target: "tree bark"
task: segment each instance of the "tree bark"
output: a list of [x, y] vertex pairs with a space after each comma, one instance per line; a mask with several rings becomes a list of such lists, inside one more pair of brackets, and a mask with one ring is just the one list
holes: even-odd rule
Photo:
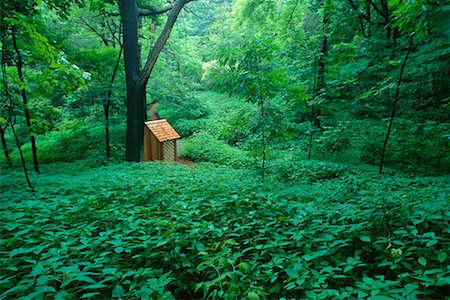
[[168, 17], [164, 27], [156, 42], [148, 55], [143, 71], [141, 73], [140, 66], [138, 37], [139, 19], [140, 14], [136, 1], [124, 0], [119, 0], [119, 6], [123, 22], [123, 39], [125, 68], [127, 87], [127, 109], [126, 158], [127, 161], [142, 161], [143, 137], [146, 112], [146, 86], [158, 57], [170, 35], [172, 29], [177, 19], [179, 14], [186, 3], [192, 0], [177, 0], [169, 11]]
[[[23, 86], [21, 89], [21, 95], [23, 103], [23, 107], [25, 115], [27, 127], [30, 135], [30, 140], [32, 149], [33, 163], [35, 172], [39, 174], [39, 168], [36, 143], [34, 134], [32, 129], [30, 113], [28, 107], [28, 102], [26, 90]], [[12, 34], [13, 46], [15, 50], [17, 56], [17, 60], [16, 65], [19, 77], [19, 79], [24, 86], [25, 84], [23, 70], [23, 63], [21, 55], [17, 45], [16, 35], [14, 25], [12, 28]]]
[[412, 48], [413, 38], [414, 34], [412, 32], [409, 39], [409, 44], [408, 49], [402, 64], [397, 84], [396, 91], [393, 104], [392, 111], [389, 124], [388, 129], [384, 143], [382, 149], [379, 170], [379, 174], [382, 174], [385, 157], [385, 153], [390, 135], [393, 126], [393, 122], [396, 114], [396, 110], [399, 98], [399, 92], [402, 81], [402, 79], [407, 60], [408, 60]]
[[142, 87], [138, 85], [140, 76], [139, 57], [138, 32], [138, 9], [136, 1], [122, 0], [119, 3], [122, 16], [124, 56], [126, 78], [127, 96], [127, 120], [126, 143], [126, 161], [141, 161], [141, 157], [143, 140], [143, 130], [144, 116], [143, 111], [144, 111]]
[[8, 165], [8, 167], [13, 167], [12, 161], [9, 155], [9, 153], [5, 136], [5, 128], [1, 127], [0, 128], [0, 135], [3, 149], [6, 161]]
[[0, 133], [2, 144], [3, 149], [6, 161], [9, 167], [13, 167], [12, 161], [10, 157], [5, 135], [6, 130], [10, 124], [11, 118], [11, 98], [8, 91], [8, 84], [6, 78], [6, 63], [4, 55], [6, 51], [5, 49], [6, 39], [5, 32], [5, 28], [3, 20], [4, 14], [2, 10], [0, 13], [0, 22], [1, 42], [2, 45], [1, 50], [1, 73], [2, 83], [4, 88], [4, 92], [6, 97], [6, 102], [3, 104], [1, 109], [8, 108], [8, 117], [6, 123], [4, 127], [0, 126]]
[[169, 37], [175, 23], [181, 11], [185, 4], [189, 3], [192, 0], [177, 0], [168, 15], [168, 18], [162, 31], [155, 44], [148, 55], [141, 78], [142, 84], [146, 85], [148, 81], [152, 71], [155, 65], [159, 55], [161, 52]]
[[33, 193], [35, 192], [34, 188], [29, 177], [27, 169], [26, 164], [24, 157], [23, 152], [20, 145], [17, 133], [16, 132], [14, 126], [16, 121], [16, 117], [12, 108], [9, 110], [11, 111], [9, 112], [13, 114], [13, 121], [11, 125], [11, 127], [20, 156], [21, 161], [25, 177], [28, 185]]

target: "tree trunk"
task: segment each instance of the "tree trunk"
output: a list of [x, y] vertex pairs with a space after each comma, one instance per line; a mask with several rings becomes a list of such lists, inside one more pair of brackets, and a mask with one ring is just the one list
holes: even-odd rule
[[16, 118], [14, 114], [13, 109], [11, 109], [10, 113], [12, 112], [14, 121], [12, 122], [11, 127], [20, 156], [21, 161], [25, 177], [28, 185], [33, 193], [35, 192], [34, 188], [29, 177], [27, 169], [26, 164], [24, 157], [19, 141], [17, 134], [14, 127], [16, 120]]
[[[124, 56], [126, 78], [127, 94], [127, 120], [126, 143], [126, 161], [141, 161], [141, 157], [143, 141], [143, 130], [139, 129], [143, 126], [144, 119], [143, 114], [145, 107], [143, 103], [142, 87], [138, 85], [140, 73], [139, 60], [138, 29], [138, 9], [136, 1], [120, 0], [119, 4], [122, 16]], [[142, 135], [140, 134], [142, 130]]]
[[8, 165], [8, 167], [13, 167], [12, 161], [9, 155], [9, 150], [8, 152], [7, 144], [5, 136], [5, 129], [1, 127], [0, 128], [0, 135], [2, 144], [5, 157], [6, 161]]
[[146, 112], [146, 86], [158, 57], [170, 35], [172, 29], [181, 10], [190, 0], [177, 0], [173, 5], [169, 12], [168, 18], [162, 31], [156, 42], [148, 55], [142, 74], [139, 65], [140, 61], [139, 54], [138, 34], [139, 20], [139, 11], [136, 1], [126, 0], [119, 0], [119, 7], [122, 15], [123, 31], [123, 37], [124, 54], [127, 89], [127, 122], [126, 145], [126, 161], [142, 161], [143, 137]]
[[127, 88], [127, 106], [128, 110], [127, 115], [126, 147], [126, 161], [135, 161], [137, 162], [142, 161], [143, 139], [144, 132], [145, 112], [145, 87], [137, 83], [134, 86]]
[[393, 125], [393, 122], [396, 114], [396, 110], [399, 98], [399, 92], [405, 67], [412, 48], [413, 38], [414, 33], [411, 33], [409, 40], [409, 44], [408, 49], [403, 62], [400, 72], [397, 84], [396, 91], [393, 104], [391, 116], [386, 136], [382, 149], [379, 170], [379, 174], [382, 174], [383, 166], [385, 157], [385, 153], [388, 142]]
[[[23, 107], [25, 115], [27, 127], [30, 135], [30, 140], [32, 148], [33, 163], [35, 172], [39, 174], [39, 168], [36, 143], [34, 134], [32, 129], [30, 113], [28, 107], [28, 103], [27, 94], [24, 86], [21, 90], [21, 95], [23, 103]], [[24, 78], [23, 69], [23, 63], [21, 55], [17, 45], [16, 35], [14, 25], [12, 28], [12, 36], [13, 44], [17, 57], [17, 63], [16, 65], [19, 77], [19, 79], [23, 85], [25, 85]]]
[[364, 17], [362, 13], [360, 12], [358, 7], [357, 7], [353, 1], [354, 0], [348, 0], [352, 8], [358, 15], [358, 17], [361, 29], [361, 32], [364, 37], [367, 37], [365, 30], [364, 21], [363, 22]]
[[148, 81], [152, 71], [155, 65], [159, 55], [167, 41], [178, 17], [185, 4], [189, 3], [192, 0], [178, 0], [174, 3], [173, 8], [169, 12], [168, 18], [162, 31], [156, 42], [148, 55], [147, 60], [144, 67], [143, 73], [141, 79], [141, 80], [145, 86]]
[[386, 0], [380, 0], [381, 5], [384, 19], [384, 23], [386, 32], [386, 38], [387, 40], [391, 39], [392, 35], [392, 28], [391, 24], [390, 15], [388, 4]]

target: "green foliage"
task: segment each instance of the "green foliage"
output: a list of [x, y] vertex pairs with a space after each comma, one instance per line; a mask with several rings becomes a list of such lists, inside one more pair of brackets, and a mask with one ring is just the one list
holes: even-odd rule
[[184, 137], [189, 136], [198, 131], [199, 123], [199, 119], [206, 117], [210, 112], [209, 107], [202, 100], [201, 102], [197, 95], [178, 95], [178, 97], [172, 97], [161, 104], [158, 108], [158, 114], [162, 117], [169, 120], [176, 130]]
[[44, 167], [42, 175], [34, 176], [37, 185], [35, 194], [26, 192], [18, 179], [19, 173], [4, 174], [1, 181], [0, 268], [0, 298], [128, 299], [232, 298], [267, 299], [348, 299], [357, 298], [380, 299], [444, 299], [450, 276], [447, 266], [449, 246], [449, 191], [448, 177], [409, 178], [398, 174], [394, 176], [380, 176], [366, 172], [344, 176], [332, 181], [319, 181], [306, 185], [287, 186], [267, 181], [263, 184], [253, 180], [254, 173], [205, 164], [190, 167], [157, 163], [124, 164], [82, 171], [79, 166], [66, 164]]
[[[59, 162], [74, 162], [80, 160], [84, 160], [84, 164], [92, 166], [98, 166], [106, 162], [106, 158], [104, 152], [105, 134], [103, 125], [96, 122], [88, 122], [74, 121], [72, 122], [64, 122], [59, 124], [56, 129], [42, 136], [37, 139], [38, 154], [41, 163], [45, 164]], [[123, 124], [117, 119], [112, 119], [110, 126], [111, 141], [112, 161], [120, 160], [124, 152], [124, 137], [125, 129]], [[27, 143], [22, 146], [26, 161], [31, 161], [31, 145]], [[16, 166], [20, 164], [19, 152], [15, 149], [11, 153], [11, 158]]]
[[304, 155], [299, 154], [294, 152], [295, 153], [281, 154], [280, 152], [279, 157], [270, 160], [268, 163], [267, 171], [274, 180], [280, 181], [309, 183], [321, 180], [328, 180], [341, 178], [349, 172], [348, 167], [333, 163], [313, 160], [305, 160]]
[[[450, 129], [448, 124], [438, 124], [434, 122], [419, 123], [398, 118], [395, 123], [394, 131], [392, 133], [392, 140], [388, 147], [387, 162], [391, 165], [400, 165], [404, 168], [415, 170], [419, 167], [429, 172], [433, 170], [447, 172], [450, 170], [450, 158], [447, 150], [449, 146], [449, 140], [445, 135]], [[360, 135], [359, 139], [354, 139], [352, 143], [352, 148], [359, 149], [362, 161], [374, 164], [379, 160], [380, 143], [387, 128], [387, 120], [380, 124], [358, 122], [359, 128], [350, 127], [350, 131], [357, 130], [366, 132]]]
[[181, 155], [196, 160], [216, 163], [218, 164], [225, 165], [237, 168], [243, 167], [247, 167], [251, 164], [252, 160], [247, 152], [230, 146], [224, 142], [219, 140], [212, 135], [205, 132], [193, 134], [190, 138], [184, 140], [181, 149]]

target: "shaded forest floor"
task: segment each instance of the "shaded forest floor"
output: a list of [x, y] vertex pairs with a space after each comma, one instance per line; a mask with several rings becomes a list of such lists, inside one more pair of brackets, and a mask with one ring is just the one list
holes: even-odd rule
[[273, 298], [318, 299], [345, 299], [361, 297], [371, 299], [443, 299], [450, 280], [448, 264], [450, 205], [450, 180], [449, 176], [433, 177], [417, 177], [406, 174], [379, 175], [374, 172], [351, 169], [333, 178], [318, 178], [308, 174], [295, 182], [283, 183], [269, 179], [262, 183], [253, 171], [203, 163], [188, 167], [178, 164], [156, 163], [122, 164], [86, 169], [77, 164], [43, 165], [43, 175], [32, 175], [37, 193], [29, 192], [19, 171], [1, 175], [0, 274], [0, 299], [43, 297], [73, 299], [86, 298], [163, 299], [245, 297], [251, 299]]

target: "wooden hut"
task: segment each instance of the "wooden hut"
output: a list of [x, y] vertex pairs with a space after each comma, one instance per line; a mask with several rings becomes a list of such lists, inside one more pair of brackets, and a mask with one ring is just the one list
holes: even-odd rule
[[144, 131], [144, 161], [155, 160], [177, 161], [177, 148], [176, 141], [181, 138], [180, 136], [173, 128], [164, 118], [163, 119], [145, 122]]

